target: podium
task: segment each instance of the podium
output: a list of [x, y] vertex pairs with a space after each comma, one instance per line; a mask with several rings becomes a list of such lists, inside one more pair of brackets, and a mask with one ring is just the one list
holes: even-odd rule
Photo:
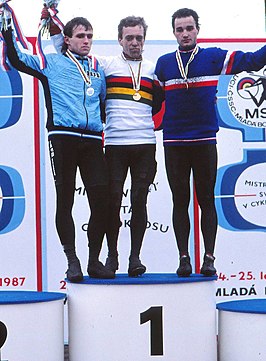
[[0, 320], [7, 330], [7, 337], [1, 349], [1, 359], [8, 361], [64, 361], [64, 300], [66, 295], [61, 293], [22, 291], [0, 291]]
[[163, 361], [181, 360], [186, 361], [217, 361], [216, 321], [215, 285], [216, 277], [206, 277], [194, 274], [187, 278], [180, 278], [175, 274], [146, 274], [137, 278], [129, 278], [127, 274], [117, 274], [114, 280], [104, 280], [85, 277], [81, 283], [73, 283], [67, 282], [68, 298], [69, 352], [71, 361], [146, 361], [150, 360]]
[[217, 304], [218, 314], [218, 330], [219, 338], [218, 347], [219, 361], [266, 361], [266, 345], [265, 341], [266, 321], [266, 299], [247, 299], [249, 300], [230, 301]]

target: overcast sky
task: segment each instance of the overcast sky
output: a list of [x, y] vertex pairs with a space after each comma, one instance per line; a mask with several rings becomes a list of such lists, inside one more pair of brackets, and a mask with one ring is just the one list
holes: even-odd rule
[[[204, 38], [234, 38], [238, 37], [243, 38], [265, 37], [265, 0], [166, 0], [162, 1], [158, 0], [93, 0], [61, 0], [58, 7], [59, 12], [58, 15], [64, 24], [74, 16], [82, 16], [87, 17], [92, 24], [94, 29], [94, 39], [109, 40], [117, 40], [117, 26], [121, 18], [130, 15], [143, 16], [148, 24], [147, 40], [174, 40], [171, 25], [171, 16], [178, 8], [187, 7], [191, 8], [197, 11], [200, 17], [201, 28], [199, 37]], [[9, 4], [13, 9], [19, 21], [26, 36], [36, 36], [38, 25], [42, 4], [42, 0], [11, 0]]]

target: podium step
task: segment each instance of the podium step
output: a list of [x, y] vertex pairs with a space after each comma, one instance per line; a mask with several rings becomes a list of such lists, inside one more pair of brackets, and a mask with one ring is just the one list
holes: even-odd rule
[[194, 274], [187, 278], [180, 278], [175, 274], [148, 274], [135, 278], [129, 278], [127, 274], [118, 274], [114, 280], [103, 280], [86, 277], [79, 283], [67, 283], [69, 323], [69, 353], [71, 361], [100, 361], [104, 360], [113, 361], [139, 361], [158, 360], [169, 361], [176, 360], [189, 361], [193, 360], [202, 361], [217, 361], [216, 326], [215, 277], [206, 277]]
[[64, 360], [64, 301], [67, 295], [60, 293], [24, 291], [0, 291], [0, 321], [5, 325], [7, 332], [7, 337], [1, 349], [1, 359], [11, 361], [57, 361]]
[[266, 319], [266, 299], [247, 299], [249, 300], [230, 301], [217, 304], [218, 314], [218, 333], [219, 337], [218, 346], [219, 361], [266, 361], [266, 345], [265, 341]]

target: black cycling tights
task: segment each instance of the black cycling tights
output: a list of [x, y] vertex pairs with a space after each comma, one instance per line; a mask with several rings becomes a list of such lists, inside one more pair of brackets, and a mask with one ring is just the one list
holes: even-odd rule
[[106, 164], [102, 148], [102, 141], [89, 138], [83, 138], [72, 136], [53, 136], [49, 142], [49, 146], [51, 162], [56, 188], [56, 226], [61, 243], [65, 250], [75, 250], [75, 227], [72, 215], [72, 210], [74, 202], [76, 178], [77, 169], [79, 168], [80, 175], [87, 195], [90, 211], [90, 217], [88, 223], [88, 232], [89, 252], [90, 258], [97, 258], [100, 252], [101, 247], [106, 228], [109, 204], [108, 197], [108, 181]]
[[215, 143], [208, 145], [204, 145], [183, 147], [173, 146], [165, 147], [165, 156], [167, 175], [172, 194], [173, 204], [173, 226], [180, 255], [188, 253], [188, 244], [190, 229], [189, 209], [190, 195], [190, 175], [192, 169], [198, 202], [201, 210], [201, 229], [203, 237], [205, 249], [205, 253], [213, 254], [215, 245], [215, 241], [217, 229], [217, 215], [214, 200], [214, 190], [217, 168], [217, 153]]
[[[97, 259], [101, 250], [103, 238], [106, 231], [108, 212], [108, 186], [92, 186], [87, 189], [87, 195], [90, 208], [90, 215], [87, 232], [90, 251], [90, 258]], [[71, 249], [75, 248], [75, 227], [72, 215], [72, 208], [74, 196], [73, 191], [66, 192], [67, 185], [56, 186], [57, 197], [56, 220], [56, 227], [62, 245], [67, 249]]]

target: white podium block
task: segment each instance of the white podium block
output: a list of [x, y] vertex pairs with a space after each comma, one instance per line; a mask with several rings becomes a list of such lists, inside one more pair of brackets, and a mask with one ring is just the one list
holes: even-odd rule
[[8, 361], [64, 361], [64, 300], [66, 295], [61, 293], [22, 291], [0, 291], [0, 321], [7, 327], [7, 338], [1, 349], [1, 360]]
[[70, 361], [146, 361], [150, 360], [163, 361], [217, 361], [216, 327], [215, 277], [204, 277], [200, 275], [193, 275], [187, 278], [180, 278], [175, 274], [146, 274], [137, 278], [129, 278], [127, 274], [117, 274], [115, 279], [111, 280], [94, 279], [87, 277], [80, 283], [67, 283], [68, 294], [69, 330], [69, 349]]
[[250, 299], [246, 300], [224, 302], [217, 305], [218, 313], [218, 346], [219, 361], [266, 361], [266, 344], [265, 340], [266, 324], [266, 299]]

